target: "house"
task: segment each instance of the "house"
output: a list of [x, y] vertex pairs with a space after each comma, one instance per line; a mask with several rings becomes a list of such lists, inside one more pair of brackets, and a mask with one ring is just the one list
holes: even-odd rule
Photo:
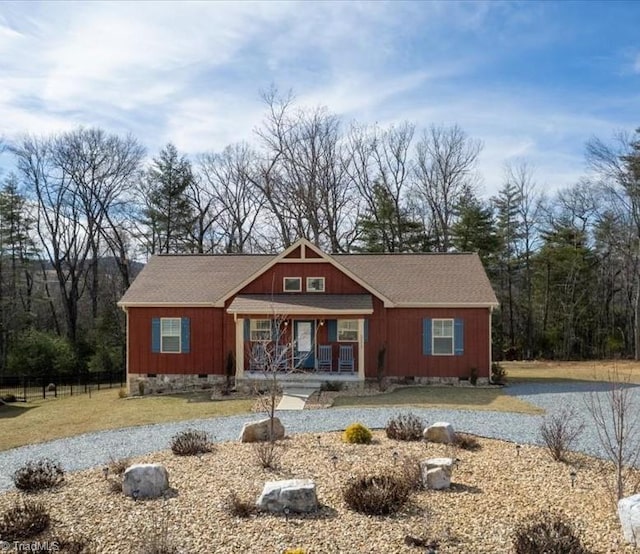
[[499, 304], [477, 254], [428, 253], [422, 254], [327, 254], [303, 238], [278, 255], [159, 255], [152, 258], [119, 302], [127, 317], [127, 370], [129, 387], [146, 380], [151, 387], [168, 386], [172, 381], [189, 382], [224, 380], [226, 369], [232, 371], [237, 381], [263, 377], [268, 353], [283, 378], [295, 371], [296, 378], [361, 382], [383, 374], [391, 380], [408, 378], [417, 382], [455, 382], [477, 376], [480, 382], [489, 381], [491, 364], [491, 310]]

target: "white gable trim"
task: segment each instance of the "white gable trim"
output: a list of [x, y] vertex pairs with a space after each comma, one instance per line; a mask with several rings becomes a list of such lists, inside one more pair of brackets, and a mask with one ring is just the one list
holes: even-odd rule
[[[304, 238], [295, 241], [291, 246], [275, 257], [265, 265], [217, 300], [214, 307], [224, 307], [225, 302], [240, 291], [246, 286], [277, 264], [282, 262], [287, 263], [300, 262], [304, 263], [317, 262], [325, 262], [330, 264], [353, 280], [373, 295], [382, 301], [385, 307], [394, 307], [394, 303], [387, 297], [372, 287], [345, 267]], [[301, 258], [285, 258], [291, 253], [300, 246]], [[307, 249], [311, 250], [320, 257], [306, 258]]]

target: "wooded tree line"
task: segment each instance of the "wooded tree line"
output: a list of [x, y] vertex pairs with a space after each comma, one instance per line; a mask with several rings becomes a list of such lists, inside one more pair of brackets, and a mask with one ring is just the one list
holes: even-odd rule
[[5, 172], [0, 197], [0, 365], [4, 373], [114, 369], [124, 365], [124, 317], [115, 305], [148, 255], [168, 253], [236, 253], [279, 252], [302, 236], [329, 252], [479, 252], [501, 303], [494, 315], [494, 343], [496, 358], [542, 357], [571, 358], [638, 356], [640, 342], [640, 129], [633, 134], [618, 133], [612, 140], [592, 139], [585, 147], [585, 179], [550, 196], [535, 181], [535, 170], [524, 161], [506, 166], [502, 182], [489, 184], [499, 192], [491, 198], [480, 197], [477, 164], [483, 146], [457, 126], [431, 126], [419, 131], [415, 123], [405, 122], [385, 127], [346, 122], [325, 108], [306, 109], [272, 91], [265, 95], [266, 114], [251, 143], [240, 143], [190, 159], [169, 143], [148, 163], [145, 148], [132, 136], [117, 136], [97, 128], [81, 128], [44, 137], [26, 136], [5, 146], [15, 159], [15, 169]]

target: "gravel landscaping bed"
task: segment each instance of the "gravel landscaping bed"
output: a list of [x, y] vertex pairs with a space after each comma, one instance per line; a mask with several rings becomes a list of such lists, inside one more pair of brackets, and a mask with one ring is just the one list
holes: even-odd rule
[[[442, 445], [391, 441], [377, 430], [373, 445], [347, 445], [338, 433], [295, 435], [282, 441], [281, 469], [272, 472], [257, 466], [252, 444], [220, 443], [212, 453], [197, 457], [177, 457], [167, 450], [140, 457], [135, 461], [160, 462], [166, 465], [175, 494], [166, 499], [137, 501], [111, 491], [100, 467], [70, 474], [59, 490], [33, 495], [49, 505], [56, 532], [71, 532], [93, 538], [97, 553], [136, 553], [165, 522], [167, 538], [184, 552], [281, 554], [288, 547], [304, 547], [309, 554], [405, 552], [424, 552], [403, 544], [406, 534], [440, 542], [440, 553], [510, 553], [511, 537], [515, 527], [542, 509], [555, 508], [565, 512], [594, 553], [634, 552], [623, 544], [619, 526], [603, 478], [601, 461], [575, 454], [572, 467], [551, 460], [545, 450], [527, 445], [517, 450], [512, 443], [480, 438], [482, 450], [469, 452]], [[352, 476], [394, 466], [409, 458], [419, 459], [449, 455], [460, 459], [453, 473], [453, 487], [447, 491], [421, 491], [414, 493], [408, 505], [395, 515], [385, 517], [360, 515], [347, 509], [340, 492]], [[242, 499], [254, 502], [266, 480], [312, 477], [317, 484], [321, 511], [312, 516], [255, 515], [245, 519], [229, 515], [224, 508], [225, 499], [232, 490]], [[10, 504], [20, 494], [14, 491], [0, 495], [0, 511]], [[577, 468], [577, 483], [571, 487], [570, 468]], [[394, 463], [393, 451], [399, 453]]]
[[[576, 487], [570, 487], [569, 466], [552, 461], [545, 450], [536, 447], [541, 416], [500, 412], [401, 408], [343, 408], [278, 413], [287, 430], [281, 470], [274, 473], [258, 468], [251, 445], [235, 443], [244, 422], [263, 418], [261, 413], [144, 426], [93, 433], [0, 452], [0, 492], [0, 510], [7, 506], [18, 495], [11, 482], [13, 472], [30, 460], [46, 457], [59, 461], [68, 473], [67, 482], [60, 490], [36, 495], [48, 503], [57, 527], [83, 533], [95, 539], [99, 553], [136, 552], [149, 531], [163, 521], [168, 524], [168, 532], [184, 552], [280, 552], [291, 545], [307, 548], [309, 553], [354, 552], [417, 552], [402, 543], [406, 534], [439, 540], [442, 553], [510, 552], [510, 537], [516, 524], [542, 508], [560, 508], [568, 514], [594, 552], [633, 552], [622, 541], [614, 506], [605, 483], [602, 461], [578, 454], [572, 456], [578, 475]], [[384, 518], [365, 517], [346, 510], [339, 491], [351, 476], [366, 470], [391, 464], [394, 449], [403, 457], [430, 457], [453, 454], [446, 446], [391, 442], [378, 431], [374, 446], [343, 445], [337, 432], [355, 420], [375, 429], [383, 428], [391, 416], [411, 411], [428, 422], [451, 421], [456, 429], [483, 437], [481, 452], [455, 451], [460, 462], [454, 473], [452, 491], [419, 491], [401, 514]], [[323, 508], [319, 515], [286, 519], [270, 515], [259, 515], [247, 520], [231, 517], [221, 508], [230, 489], [247, 500], [254, 500], [266, 480], [292, 478], [315, 478]], [[164, 500], [137, 502], [109, 492], [101, 469], [108, 461], [125, 457], [165, 463], [177, 496]], [[595, 455], [602, 455], [583, 400], [589, 393], [602, 394], [606, 386], [596, 383], [526, 384], [510, 385], [505, 392], [550, 411], [571, 405], [588, 424], [575, 449]], [[173, 435], [188, 428], [206, 430], [218, 444], [214, 452], [200, 458], [175, 458], [167, 448]], [[637, 397], [640, 386], [631, 391]]]

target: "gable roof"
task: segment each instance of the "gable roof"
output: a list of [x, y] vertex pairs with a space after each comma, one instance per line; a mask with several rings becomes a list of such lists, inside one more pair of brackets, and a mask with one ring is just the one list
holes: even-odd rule
[[123, 307], [134, 306], [224, 306], [224, 302], [277, 263], [282, 261], [300, 245], [313, 250], [315, 262], [329, 262], [360, 284], [366, 290], [381, 300], [388, 307], [494, 307], [498, 305], [497, 299], [477, 254], [426, 253], [422, 254], [326, 254], [302, 238], [280, 255], [162, 255], [153, 257], [134, 281], [118, 304]]
[[[373, 288], [364, 280], [337, 262], [334, 257], [325, 253], [306, 239], [302, 238], [296, 241], [279, 255], [275, 256], [260, 269], [243, 280], [230, 290], [219, 300], [218, 305], [221, 305], [248, 284], [267, 271], [277, 263], [281, 261], [297, 261], [306, 259], [306, 251], [309, 250], [314, 254], [311, 258], [315, 263], [322, 262], [327, 262], [334, 266], [382, 301], [386, 308], [393, 305], [391, 300], [377, 290]], [[291, 253], [300, 252], [300, 258], [291, 258]]]

